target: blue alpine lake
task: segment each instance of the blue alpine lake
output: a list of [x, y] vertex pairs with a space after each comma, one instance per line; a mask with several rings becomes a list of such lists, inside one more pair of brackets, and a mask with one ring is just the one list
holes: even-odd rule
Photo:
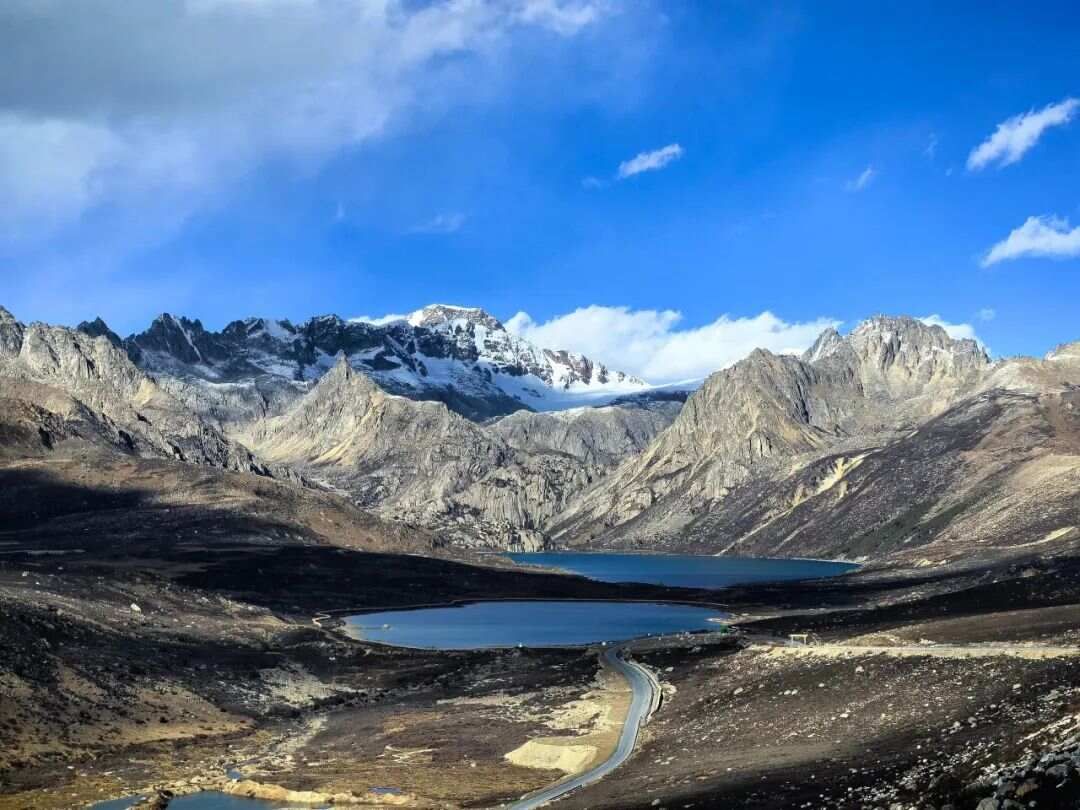
[[566, 552], [534, 552], [530, 553], [509, 553], [505, 555], [517, 563], [559, 569], [600, 581], [616, 583], [644, 583], [676, 587], [715, 589], [744, 584], [801, 580], [839, 575], [857, 569], [857, 564], [844, 562], [798, 559], [745, 558], [696, 555]]
[[349, 632], [360, 639], [407, 647], [452, 650], [510, 647], [554, 647], [587, 645], [605, 641], [621, 641], [646, 636], [701, 630], [719, 630], [724, 615], [713, 609], [679, 604], [639, 602], [544, 601], [507, 600], [469, 603], [455, 606], [400, 610], [355, 615], [345, 618]]

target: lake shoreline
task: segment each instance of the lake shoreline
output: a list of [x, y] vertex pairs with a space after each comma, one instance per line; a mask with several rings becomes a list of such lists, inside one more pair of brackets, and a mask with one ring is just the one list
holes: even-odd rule
[[[648, 807], [673, 775], [687, 784], [672, 796], [700, 806], [770, 807], [754, 792], [810, 800], [822, 793], [845, 794], [857, 764], [861, 780], [884, 784], [930, 756], [935, 774], [961, 769], [968, 732], [951, 733], [952, 720], [992, 716], [998, 733], [1019, 739], [1058, 720], [1059, 703], [1039, 700], [1058, 685], [1080, 684], [1080, 663], [1071, 658], [1029, 660], [1017, 657], [950, 659], [872, 654], [883, 644], [998, 642], [1032, 637], [1076, 641], [1080, 604], [1080, 563], [1031, 557], [994, 564], [880, 570], [828, 579], [733, 587], [721, 592], [594, 583], [584, 578], [512, 571], [421, 558], [356, 552], [331, 547], [224, 544], [180, 547], [165, 541], [143, 549], [125, 547], [126, 566], [116, 567], [114, 550], [104, 549], [60, 561], [40, 556], [0, 570], [0, 608], [57, 643], [39, 658], [94, 672], [108, 702], [108, 726], [20, 696], [11, 705], [23, 714], [19, 729], [59, 737], [62, 723], [80, 735], [61, 756], [33, 760], [10, 740], [0, 810], [28, 807], [57, 810], [221, 772], [222, 763], [244, 762], [245, 776], [294, 789], [331, 793], [389, 784], [432, 804], [496, 805], [552, 783], [551, 775], [507, 763], [504, 758], [580, 701], [596, 677], [595, 654], [584, 648], [431, 653], [360, 642], [313, 622], [312, 614], [419, 603], [501, 598], [670, 601], [733, 612], [739, 633], [709, 639], [695, 636], [634, 641], [634, 653], [672, 687], [641, 748], [618, 773], [560, 801], [567, 807]], [[748, 636], [780, 644], [792, 632], [812, 632], [851, 651], [842, 657], [770, 655], [745, 645]], [[926, 698], [948, 700], [947, 682], [959, 678], [970, 684], [962, 704], [906, 719], [877, 701], [918, 708]], [[15, 644], [20, 672], [34, 674], [39, 647]], [[881, 766], [843, 753], [870, 744], [880, 753]], [[893, 736], [913, 727], [925, 742], [920, 752]], [[841, 722], [854, 703], [877, 713]], [[835, 738], [808, 738], [823, 723], [835, 728]], [[454, 756], [430, 765], [452, 738]], [[787, 720], [798, 737], [769, 725]], [[305, 588], [294, 595], [281, 582]]]
[[717, 626], [731, 614], [700, 604], [679, 604], [644, 600], [476, 600], [465, 604], [352, 614], [338, 627], [345, 633], [363, 642], [420, 650], [500, 650], [553, 648], [582, 649], [599, 648], [647, 637], [671, 636], [700, 632], [717, 632]]

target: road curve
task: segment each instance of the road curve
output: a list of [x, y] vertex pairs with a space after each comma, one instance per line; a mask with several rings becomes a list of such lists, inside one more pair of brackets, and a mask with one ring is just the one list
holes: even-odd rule
[[638, 663], [622, 658], [626, 645], [608, 648], [600, 655], [603, 661], [626, 678], [632, 687], [632, 700], [615, 750], [609, 758], [595, 767], [577, 776], [530, 794], [507, 806], [511, 810], [531, 810], [541, 807], [602, 778], [614, 770], [629, 758], [634, 749], [641, 726], [658, 707], [661, 692], [658, 681], [648, 669]]

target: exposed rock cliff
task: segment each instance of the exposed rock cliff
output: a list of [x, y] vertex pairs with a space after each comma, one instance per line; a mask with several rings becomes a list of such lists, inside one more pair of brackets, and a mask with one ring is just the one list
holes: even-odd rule
[[386, 393], [367, 376], [354, 370], [343, 356], [304, 398], [285, 414], [255, 424], [242, 438], [264, 458], [295, 466], [349, 494], [359, 505], [439, 531], [443, 538], [469, 544], [537, 548], [545, 542], [541, 529], [574, 492], [596, 480], [624, 455], [638, 449], [667, 424], [675, 408], [669, 402], [649, 408], [610, 408], [553, 415], [521, 413], [484, 428], [454, 413], [440, 403], [416, 401]]
[[627, 461], [560, 516], [551, 530], [559, 542], [580, 542], [610, 533], [634, 542], [669, 540], [703, 515], [718, 509], [734, 489], [757, 477], [781, 476], [831, 449], [855, 450], [878, 445], [904, 433], [975, 389], [991, 367], [987, 355], [974, 341], [950, 339], [943, 329], [914, 319], [877, 317], [864, 322], [845, 337], [828, 329], [802, 358], [778, 356], [760, 349], [730, 368], [713, 374], [690, 398], [674, 423], [639, 455]]
[[[0, 313], [0, 375], [8, 380], [5, 393], [11, 401], [22, 397], [25, 404], [40, 409], [48, 399], [59, 409], [40, 416], [47, 421], [74, 419], [99, 440], [108, 437], [114, 445], [134, 454], [163, 457], [264, 475], [272, 471], [245, 448], [225, 437], [216, 427], [197, 416], [134, 365], [125, 352], [104, 336], [94, 337], [77, 330], [34, 323], [24, 327], [6, 312]], [[279, 470], [279, 475], [292, 476], [291, 470]]]
[[[226, 424], [281, 413], [344, 355], [352, 367], [368, 375], [385, 390], [415, 399], [439, 401], [470, 419], [480, 420], [524, 409], [546, 410], [565, 407], [579, 400], [600, 401], [647, 388], [643, 381], [608, 368], [576, 353], [540, 348], [510, 333], [497, 319], [480, 309], [433, 304], [402, 319], [380, 324], [344, 320], [334, 315], [318, 316], [299, 324], [260, 317], [231, 322], [220, 332], [207, 331], [200, 321], [162, 313], [148, 329], [122, 341], [132, 360], [200, 413]], [[78, 327], [89, 334], [118, 339], [101, 318]]]
[[828, 329], [802, 357], [757, 352], [714, 374], [683, 403], [646, 388], [609, 406], [538, 413], [521, 409], [495, 420], [473, 421], [502, 397], [520, 407], [527, 387], [540, 385], [542, 398], [579, 387], [637, 384], [579, 356], [538, 349], [513, 337], [483, 310], [434, 305], [388, 325], [356, 324], [325, 316], [296, 326], [285, 321], [239, 320], [218, 334], [189, 319], [162, 316], [145, 332], [122, 341], [100, 319], [71, 329], [22, 324], [0, 309], [0, 373], [5, 379], [0, 447], [7, 456], [46, 454], [51, 442], [86, 441], [133, 455], [165, 457], [262, 474], [275, 470], [307, 475], [385, 519], [429, 530], [439, 543], [534, 549], [546, 544], [683, 549], [751, 555], [909, 557], [930, 562], [1080, 541], [1077, 492], [1080, 487], [1080, 344], [1064, 344], [1040, 359], [1018, 357], [992, 363], [979, 345], [912, 318], [875, 316], [844, 335]]

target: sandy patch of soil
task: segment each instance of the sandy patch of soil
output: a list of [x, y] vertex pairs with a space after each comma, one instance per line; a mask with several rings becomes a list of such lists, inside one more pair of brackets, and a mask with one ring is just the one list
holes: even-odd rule
[[506, 760], [517, 766], [546, 770], [558, 770], [568, 775], [578, 774], [596, 758], [597, 750], [595, 746], [580, 744], [575, 736], [566, 738], [545, 738], [541, 740], [531, 740], [514, 750], [506, 754]]
[[628, 683], [621, 675], [605, 667], [598, 672], [596, 686], [579, 699], [554, 707], [542, 721], [545, 726], [554, 730], [571, 731], [572, 735], [534, 737], [505, 755], [506, 761], [519, 766], [536, 769], [561, 771], [568, 776], [583, 772], [608, 758], [616, 747], [630, 704], [632, 693]]

